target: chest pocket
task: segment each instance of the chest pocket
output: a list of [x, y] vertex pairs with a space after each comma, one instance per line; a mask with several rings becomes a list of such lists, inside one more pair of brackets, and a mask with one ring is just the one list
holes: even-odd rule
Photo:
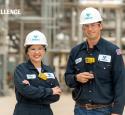
[[30, 84], [37, 87], [40, 86], [46, 87], [47, 88], [51, 88], [57, 85], [57, 80], [56, 79], [48, 78], [47, 80], [43, 80], [37, 77], [37, 78], [29, 80]]
[[106, 62], [102, 62], [101, 61], [97, 62], [97, 63], [95, 67], [96, 76], [98, 79], [105, 80], [109, 81], [111, 79], [109, 79], [111, 76], [111, 63]]
[[54, 74], [49, 72], [45, 72], [47, 73], [40, 73], [38, 76], [40, 80], [40, 81], [46, 83], [43, 85], [46, 85], [46, 87], [50, 87], [50, 88], [55, 86], [56, 84], [56, 79]]
[[84, 62], [81, 62], [77, 64], [76, 63], [74, 67], [76, 75], [77, 74], [85, 71], [85, 66]]
[[36, 74], [36, 78], [32, 79], [28, 79], [28, 80], [30, 83], [32, 85], [36, 87], [38, 87], [40, 83], [40, 81], [38, 77], [37, 76]]
[[83, 58], [79, 58], [75, 59], [74, 70], [75, 68], [75, 73], [77, 74], [85, 71], [85, 67], [84, 56]]
[[56, 86], [57, 84], [57, 83], [56, 79], [49, 78], [48, 80], [47, 78], [46, 82], [45, 80], [47, 87], [51, 88]]

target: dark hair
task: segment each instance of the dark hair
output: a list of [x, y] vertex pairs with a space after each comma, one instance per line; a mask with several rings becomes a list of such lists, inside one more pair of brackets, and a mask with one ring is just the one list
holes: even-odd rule
[[46, 46], [43, 47], [45, 47], [45, 51], [47, 51]]
[[25, 48], [25, 54], [27, 54], [28, 50], [32, 45], [27, 45]]
[[102, 22], [101, 21], [97, 22], [101, 24]]

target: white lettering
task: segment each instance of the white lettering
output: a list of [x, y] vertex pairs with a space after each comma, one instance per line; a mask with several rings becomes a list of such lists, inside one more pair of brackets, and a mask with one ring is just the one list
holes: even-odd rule
[[16, 15], [20, 15], [21, 13], [20, 9], [0, 9], [0, 14], [7, 14]]

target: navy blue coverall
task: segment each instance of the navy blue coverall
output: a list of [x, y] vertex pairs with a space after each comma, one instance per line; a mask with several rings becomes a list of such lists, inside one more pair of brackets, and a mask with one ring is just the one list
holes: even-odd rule
[[[90, 103], [93, 104], [109, 104], [113, 103], [112, 112], [122, 114], [124, 106], [125, 98], [125, 69], [123, 59], [119, 48], [115, 45], [102, 38], [101, 38], [97, 44], [94, 47], [93, 51], [89, 54], [88, 53], [88, 46], [86, 41], [74, 47], [71, 51], [67, 65], [67, 68], [65, 74], [65, 79], [66, 83], [69, 87], [74, 89], [72, 93], [73, 99], [77, 102], [75, 103], [84, 104]], [[86, 72], [87, 71], [92, 71], [94, 75], [94, 79], [93, 79], [88, 82], [83, 84], [77, 81], [76, 80], [75, 75], [82, 72]], [[95, 57], [96, 62], [93, 64], [87, 65], [85, 62], [85, 58], [88, 56], [86, 55], [90, 55], [94, 57]]]
[[[40, 80], [42, 79], [38, 78], [38, 74], [39, 74], [37, 70], [30, 61], [26, 61], [28, 62], [23, 63], [16, 67], [14, 75], [15, 91], [16, 95], [17, 103], [15, 107], [14, 114], [12, 115], [53, 115], [53, 113], [50, 107], [50, 104], [59, 100], [59, 95], [53, 95], [52, 89], [50, 88], [57, 86], [59, 86], [59, 84], [55, 76], [55, 79], [51, 78], [49, 78], [46, 80]], [[45, 73], [46, 72], [53, 73], [53, 71], [47, 66], [42, 64], [42, 67], [41, 72]], [[30, 84], [31, 85], [26, 85], [21, 82], [24, 80], [28, 80]]]

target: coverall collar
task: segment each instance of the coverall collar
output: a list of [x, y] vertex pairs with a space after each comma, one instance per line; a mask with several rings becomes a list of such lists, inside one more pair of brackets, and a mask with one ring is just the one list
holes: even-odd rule
[[[27, 63], [27, 67], [30, 69], [37, 69], [35, 67], [29, 59], [26, 63]], [[41, 62], [41, 70], [43, 71], [47, 71], [47, 69], [45, 65], [44, 65], [42, 61]]]
[[[96, 45], [94, 47], [95, 49], [100, 50], [103, 43], [103, 38], [100, 38], [100, 39]], [[81, 48], [79, 49], [83, 50], [87, 50], [88, 46], [87, 41], [86, 41], [82, 43], [81, 44]]]

